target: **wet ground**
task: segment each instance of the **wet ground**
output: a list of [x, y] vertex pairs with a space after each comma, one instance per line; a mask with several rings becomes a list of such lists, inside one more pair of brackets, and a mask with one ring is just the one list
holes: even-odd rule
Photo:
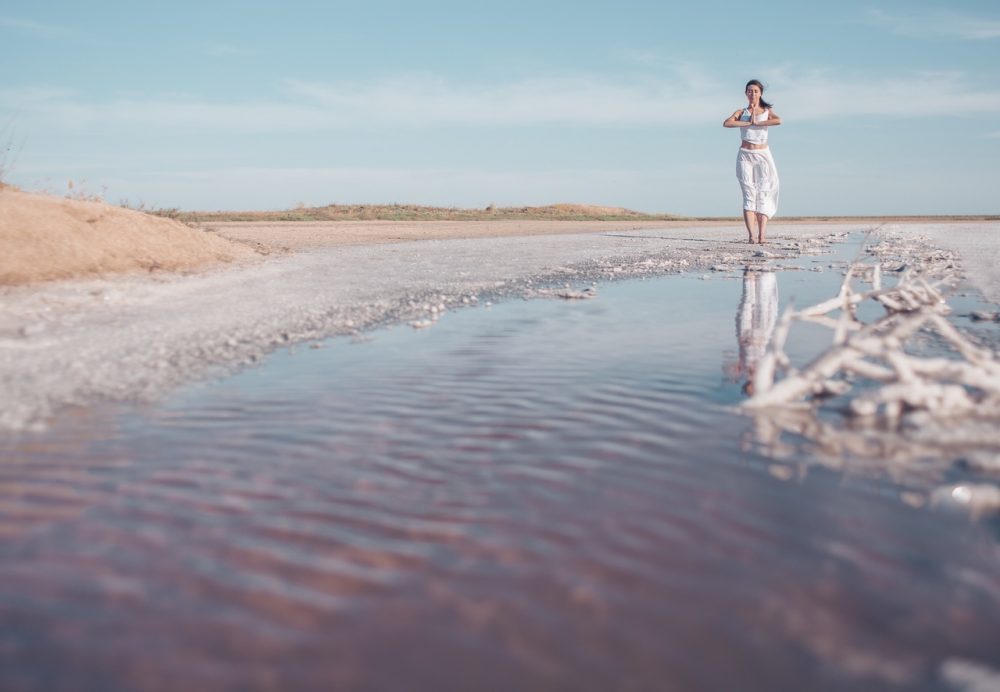
[[[806, 443], [780, 462], [754, 438], [754, 422], [733, 408], [744, 397], [739, 318], [752, 273], [737, 263], [710, 273], [570, 285], [569, 291], [594, 298], [483, 301], [445, 314], [424, 330], [401, 325], [279, 350], [236, 376], [184, 386], [158, 403], [64, 408], [45, 432], [4, 433], [0, 471], [0, 665], [5, 689], [312, 689], [823, 690], [855, 689], [970, 690], [1000, 670], [1000, 526], [911, 501], [962, 470], [900, 476], [884, 469], [859, 474], [812, 459]], [[784, 261], [755, 258], [753, 270], [776, 266], [774, 300], [805, 305], [836, 293], [842, 265], [857, 250], [848, 243], [821, 257]], [[804, 332], [789, 351], [805, 360], [825, 346], [826, 334]], [[559, 285], [533, 286], [537, 293], [567, 290]]]

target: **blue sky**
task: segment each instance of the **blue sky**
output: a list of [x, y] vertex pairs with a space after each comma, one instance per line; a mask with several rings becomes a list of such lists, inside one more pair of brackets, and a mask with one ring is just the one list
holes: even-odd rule
[[994, 2], [836, 2], [699, 3], [551, 1], [289, 2], [33, 2], [0, 3], [0, 143], [8, 144], [6, 179], [27, 189], [64, 193], [68, 181], [109, 201], [189, 209], [272, 209], [335, 203], [413, 203], [468, 207], [578, 202], [688, 215], [737, 215], [741, 203], [733, 165], [739, 136], [720, 122], [744, 102], [743, 85], [749, 77], [761, 79], [785, 124], [771, 132], [771, 146], [783, 181], [780, 214], [1000, 214], [1000, 5]]

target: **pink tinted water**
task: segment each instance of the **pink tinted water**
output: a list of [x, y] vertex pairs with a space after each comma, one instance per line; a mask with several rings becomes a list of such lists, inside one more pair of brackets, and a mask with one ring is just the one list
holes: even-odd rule
[[190, 388], [163, 405], [137, 410], [90, 410], [68, 414], [47, 434], [6, 439], [0, 475], [0, 669], [8, 689], [275, 689], [446, 690], [949, 689], [949, 661], [1000, 666], [1000, 592], [995, 527], [909, 507], [889, 479], [840, 477], [822, 469], [785, 482], [767, 473], [769, 462], [745, 444], [749, 423], [723, 407], [741, 394], [722, 374], [737, 350], [733, 325], [740, 283], [670, 278], [602, 287], [599, 300], [571, 304], [541, 301], [453, 315], [429, 331], [390, 330], [365, 343], [340, 342], [278, 354], [262, 367], [226, 381]]

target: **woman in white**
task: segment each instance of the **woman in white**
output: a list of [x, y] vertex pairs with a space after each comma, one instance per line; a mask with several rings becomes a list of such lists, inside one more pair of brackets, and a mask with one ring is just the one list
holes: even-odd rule
[[754, 392], [753, 380], [758, 364], [766, 353], [776, 325], [778, 310], [778, 291], [776, 275], [773, 271], [752, 271], [749, 267], [744, 271], [742, 296], [736, 319], [736, 324], [739, 352], [739, 360], [734, 373], [737, 377], [746, 377], [746, 382], [743, 388], [744, 393], [752, 396]]
[[771, 105], [762, 98], [764, 89], [762, 83], [755, 79], [746, 83], [745, 92], [748, 102], [747, 107], [736, 111], [724, 121], [723, 126], [729, 128], [739, 128], [742, 140], [737, 159], [736, 170], [743, 197], [744, 219], [750, 243], [754, 243], [754, 227], [757, 226], [757, 243], [764, 243], [767, 222], [777, 211], [779, 187], [778, 173], [767, 143], [769, 126], [781, 125], [781, 119], [773, 110]]

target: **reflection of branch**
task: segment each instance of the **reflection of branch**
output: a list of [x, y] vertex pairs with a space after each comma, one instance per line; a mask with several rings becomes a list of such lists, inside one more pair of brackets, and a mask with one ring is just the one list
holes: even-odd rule
[[[905, 268], [893, 286], [883, 286], [884, 263], [876, 257], [873, 265], [860, 260], [850, 266], [836, 297], [801, 310], [785, 309], [768, 349], [754, 375], [754, 394], [741, 408], [754, 417], [756, 438], [777, 458], [786, 458], [796, 451], [781, 440], [783, 432], [803, 437], [811, 444], [812, 452], [840, 468], [850, 459], [851, 468], [887, 472], [899, 479], [927, 480], [928, 465], [916, 466], [913, 460], [950, 459], [957, 452], [987, 448], [1000, 449], [1000, 363], [993, 352], [975, 345], [945, 318], [950, 310], [941, 292], [960, 278], [952, 260], [938, 252], [918, 257], [911, 263], [924, 269]], [[831, 347], [800, 370], [795, 370], [784, 348], [794, 324], [808, 322], [825, 326], [833, 332]], [[956, 358], [920, 357], [907, 352], [906, 344], [920, 331], [935, 333], [956, 351]], [[857, 318], [857, 307], [874, 300], [886, 311], [881, 318], [867, 324]], [[846, 395], [845, 416], [820, 416], [825, 399]], [[980, 489], [975, 496], [990, 506], [991, 492]], [[871, 284], [868, 290], [855, 289], [855, 281]], [[974, 495], [971, 485], [959, 497]]]

